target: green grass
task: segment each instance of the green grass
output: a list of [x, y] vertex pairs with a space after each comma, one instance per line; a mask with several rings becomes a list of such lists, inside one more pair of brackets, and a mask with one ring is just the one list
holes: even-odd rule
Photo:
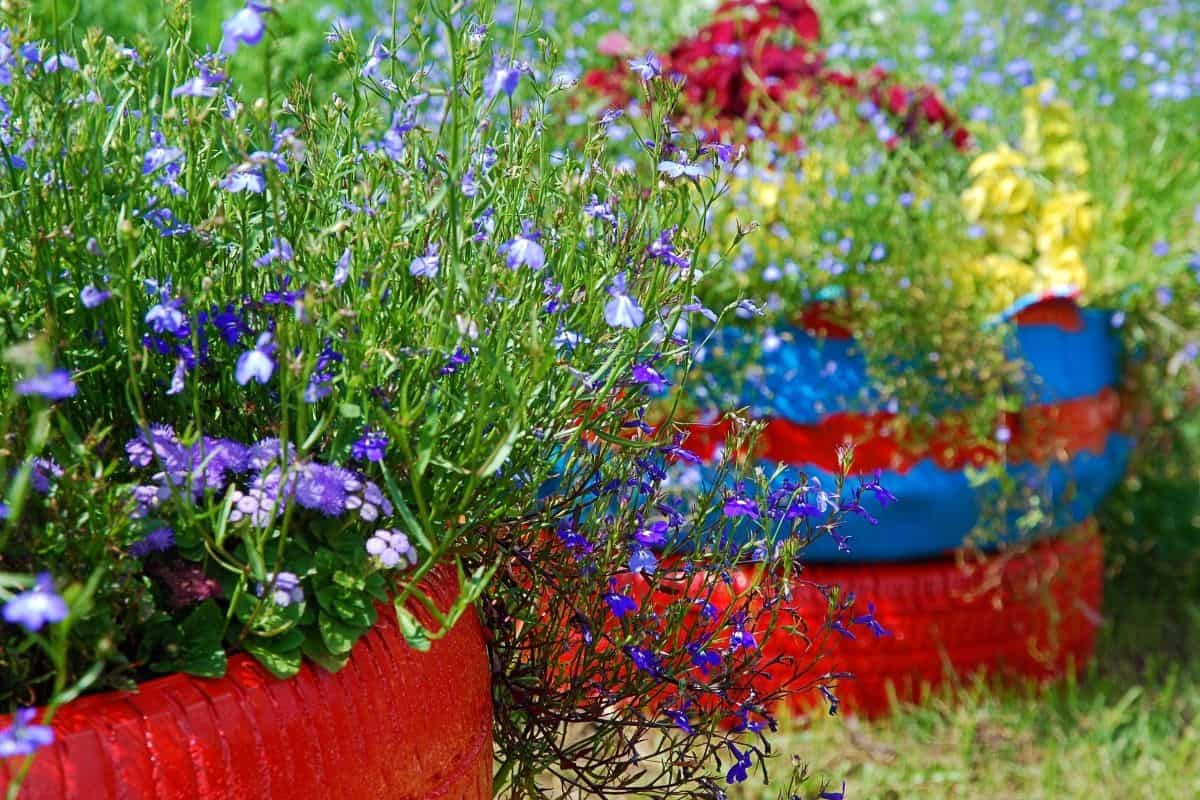
[[[928, 698], [922, 704], [902, 706], [889, 718], [872, 721], [815, 716], [784, 720], [783, 755], [801, 758], [813, 776], [847, 780], [847, 798], [854, 800], [946, 799], [983, 800], [1050, 798], [1091, 799], [1128, 798], [1200, 798], [1200, 602], [1194, 571], [1177, 569], [1178, 561], [1158, 558], [1179, 548], [1165, 546], [1132, 553], [1110, 553], [1110, 560], [1123, 565], [1107, 584], [1106, 619], [1096, 662], [1079, 678], [1046, 688], [988, 686], [979, 681]], [[746, 800], [775, 797], [779, 787], [755, 786], [736, 796]], [[815, 781], [809, 780], [807, 798], [817, 792]]]

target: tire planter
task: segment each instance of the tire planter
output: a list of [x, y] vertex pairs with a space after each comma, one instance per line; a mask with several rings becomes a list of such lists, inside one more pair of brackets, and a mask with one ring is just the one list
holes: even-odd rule
[[[1024, 410], [1003, 421], [1013, 435], [1005, 447], [961, 447], [951, 401], [931, 441], [916, 444], [894, 438], [895, 413], [887, 410], [868, 378], [866, 360], [846, 331], [810, 317], [807, 324], [777, 329], [777, 346], [763, 353], [761, 333], [732, 328], [716, 329], [704, 350], [702, 367], [710, 377], [721, 408], [743, 407], [767, 424], [756, 453], [770, 474], [777, 463], [793, 466], [831, 486], [835, 476], [837, 446], [855, 442], [854, 472], [868, 475], [880, 470], [883, 485], [899, 499], [882, 514], [878, 528], [853, 515], [841, 530], [852, 538], [851, 552], [840, 551], [828, 536], [817, 540], [805, 553], [806, 562], [887, 562], [926, 558], [957, 549], [980, 522], [985, 500], [980, 489], [971, 486], [967, 470], [1003, 458], [1013, 479], [1049, 498], [1047, 532], [1056, 533], [1089, 519], [1123, 474], [1133, 441], [1120, 432], [1119, 375], [1120, 348], [1105, 311], [1080, 309], [1070, 297], [1054, 296], [1031, 302], [1012, 311], [1017, 323], [1011, 355], [1028, 363]], [[708, 460], [725, 436], [724, 424], [694, 425], [688, 446]], [[758, 377], [737, 386], [724, 383], [732, 367], [758, 359]], [[995, 534], [996, 545], [1022, 539], [1015, 510]]]
[[[816, 686], [829, 687], [845, 711], [871, 717], [889, 711], [893, 699], [917, 702], [925, 691], [954, 685], [957, 680], [981, 674], [996, 678], [1047, 681], [1081, 668], [1092, 658], [1100, 617], [1103, 582], [1101, 541], [1091, 520], [1059, 537], [1050, 538], [1028, 549], [994, 555], [973, 561], [950, 557], [901, 564], [808, 566], [794, 579], [792, 595], [781, 610], [780, 626], [759, 643], [765, 663], [775, 664], [749, 682], [761, 697], [786, 691], [786, 705], [796, 712], [829, 705]], [[856, 596], [854, 607], [837, 618], [854, 636], [853, 640], [826, 625], [829, 608], [828, 589], [834, 587]], [[716, 593], [709, 600], [721, 610], [748, 587], [758, 567], [751, 565], [733, 570], [728, 594]], [[874, 604], [874, 616], [890, 635], [877, 637], [852, 618], [867, 613], [867, 603]], [[636, 593], [644, 593], [647, 585], [635, 576], [628, 581]], [[679, 596], [664, 592], [658, 602], [668, 603]]]
[[[208, 800], [319, 797], [323, 800], [426, 800], [481, 800], [492, 797], [492, 759], [490, 670], [483, 629], [472, 611], [425, 654], [408, 647], [390, 608], [380, 608], [379, 622], [355, 647], [348, 665], [333, 675], [305, 661], [297, 677], [278, 680], [246, 655], [231, 657], [226, 677], [211, 680], [176, 674], [145, 682], [137, 692], [113, 692], [83, 697], [60, 708], [53, 719], [56, 741], [38, 752], [19, 797], [30, 800], [94, 800], [140, 798], [159, 800]], [[424, 589], [443, 607], [448, 607], [458, 592], [452, 571], [434, 572]], [[0, 760], [0, 784], [5, 787], [24, 759]]]

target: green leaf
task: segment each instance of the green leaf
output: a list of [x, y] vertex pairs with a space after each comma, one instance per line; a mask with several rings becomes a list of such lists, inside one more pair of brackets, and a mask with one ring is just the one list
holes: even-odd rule
[[310, 630], [303, 643], [302, 648], [302, 654], [322, 668], [331, 673], [336, 672], [343, 668], [349, 660], [349, 653], [338, 655], [331, 653], [325, 644], [319, 632]]
[[206, 677], [219, 677], [225, 674], [227, 662], [222, 640], [225, 627], [224, 616], [214, 600], [210, 599], [195, 608], [181, 624], [182, 639], [178, 658], [174, 662], [178, 670], [188, 674]]
[[400, 602], [394, 604], [401, 631], [409, 645], [414, 649], [420, 652], [428, 652], [431, 647], [431, 642], [426, 629], [414, 615]]
[[352, 403], [343, 403], [339, 405], [339, 412], [342, 417], [349, 419], [356, 419], [362, 416], [361, 408], [357, 405]]
[[322, 639], [325, 645], [331, 653], [338, 655], [348, 654], [357, 640], [365, 632], [365, 628], [349, 625], [331, 615], [322, 612], [319, 616], [319, 627]]
[[368, 628], [375, 623], [376, 617], [373, 603], [361, 594], [346, 594], [336, 597], [334, 601], [334, 609], [337, 615], [346, 623], [362, 628]]
[[299, 647], [289, 650], [278, 651], [274, 649], [274, 642], [270, 639], [253, 638], [246, 641], [245, 649], [249, 653], [270, 672], [278, 678], [293, 678], [298, 672], [303, 658]]

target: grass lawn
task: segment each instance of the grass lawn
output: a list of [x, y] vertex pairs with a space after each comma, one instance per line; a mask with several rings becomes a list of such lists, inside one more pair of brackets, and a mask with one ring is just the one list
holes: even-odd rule
[[[1149, 552], [1109, 558], [1122, 564], [1107, 586], [1105, 623], [1097, 660], [1080, 678], [1047, 688], [986, 686], [977, 681], [931, 697], [923, 704], [902, 706], [889, 718], [873, 721], [817, 715], [783, 721], [786, 736], [785, 754], [803, 759], [813, 774], [847, 780], [847, 799], [888, 800], [895, 798], [998, 800], [1002, 798], [1200, 798], [1200, 593], [1196, 592], [1194, 562], [1163, 561], [1160, 547]], [[757, 786], [733, 797], [775, 798], [775, 790]]]

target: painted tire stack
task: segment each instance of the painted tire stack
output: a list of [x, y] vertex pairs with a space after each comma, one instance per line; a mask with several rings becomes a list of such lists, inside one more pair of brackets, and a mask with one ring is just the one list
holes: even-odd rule
[[[1101, 553], [1091, 516], [1122, 476], [1133, 442], [1119, 431], [1118, 373], [1120, 352], [1105, 312], [1080, 309], [1068, 295], [1036, 299], [1013, 311], [1017, 325], [1011, 355], [1026, 362], [1025, 408], [1003, 422], [1012, 434], [1006, 447], [959, 447], [952, 422], [919, 447], [891, 438], [889, 427], [895, 415], [878, 409], [879, 401], [867, 379], [865, 362], [849, 336], [831, 325], [814, 332], [812, 324], [780, 331], [780, 345], [758, 358], [762, 379], [738, 388], [738, 403], [767, 424], [756, 454], [770, 473], [781, 462], [832, 485], [838, 444], [855, 442], [854, 473], [870, 475], [879, 469], [882, 483], [898, 500], [880, 513], [877, 527], [852, 514], [842, 532], [851, 536], [849, 553], [825, 536], [806, 551], [802, 586], [835, 584], [857, 596], [856, 614], [874, 602], [878, 619], [893, 635], [875, 640], [864, 628], [855, 641], [839, 634], [821, 639], [827, 652], [820, 671], [855, 672], [855, 682], [839, 681], [839, 694], [848, 707], [869, 714], [887, 709], [890, 683], [901, 698], [916, 699], [921, 688], [981, 669], [1045, 679], [1089, 660], [1099, 617]], [[967, 471], [1003, 457], [1006, 472], [1047, 499], [1043, 538], [1023, 552], [990, 554], [967, 570], [955, 554], [984, 514], [984, 498], [969, 483]], [[706, 368], [719, 377], [722, 363], [744, 363], [755, 332], [719, 329], [709, 341]], [[823, 594], [796, 592], [795, 611], [813, 622], [823, 619], [827, 605]], [[996, 546], [1028, 539], [1017, 526], [1017, 509], [992, 534]], [[721, 424], [700, 433], [697, 453], [712, 455], [710, 444], [724, 439]], [[811, 645], [779, 639], [768, 644], [813, 661]], [[796, 697], [796, 705], [812, 703], [813, 697]]]

